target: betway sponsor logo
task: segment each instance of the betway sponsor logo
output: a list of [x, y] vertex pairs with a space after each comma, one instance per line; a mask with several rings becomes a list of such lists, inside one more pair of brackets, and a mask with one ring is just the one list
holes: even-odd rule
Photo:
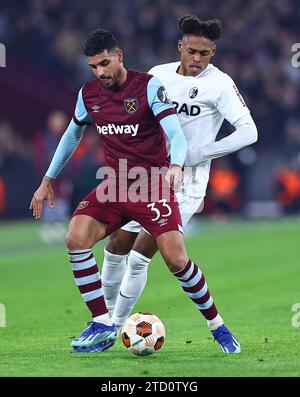
[[112, 134], [129, 134], [133, 137], [137, 135], [139, 124], [131, 125], [120, 125], [110, 124], [103, 126], [102, 127], [96, 124], [96, 126], [98, 133], [103, 135]]

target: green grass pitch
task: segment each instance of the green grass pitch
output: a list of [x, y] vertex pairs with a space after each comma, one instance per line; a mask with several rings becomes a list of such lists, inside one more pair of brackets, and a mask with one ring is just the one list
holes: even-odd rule
[[[146, 357], [136, 356], [127, 351], [120, 340], [110, 349], [103, 353], [79, 354], [71, 352], [70, 343], [73, 337], [78, 336], [90, 319], [89, 314], [75, 285], [63, 245], [48, 246], [39, 242], [38, 234], [40, 225], [36, 222], [1, 224], [0, 229], [0, 302], [6, 307], [6, 327], [0, 327], [0, 376], [56, 376], [127, 376], [198, 376], [300, 376], [300, 327], [292, 327], [292, 305], [300, 301], [299, 270], [300, 218], [254, 222], [238, 221], [221, 224], [216, 224], [201, 219], [196, 235], [185, 239], [190, 256], [203, 270], [216, 304], [225, 322], [241, 342], [242, 355], [224, 355], [210, 335], [203, 318], [181, 289], [177, 281], [168, 271], [158, 254], [151, 264], [147, 286], [134, 311], [149, 311], [158, 315], [165, 324], [167, 334], [164, 346], [156, 354]], [[102, 256], [103, 241], [93, 250], [100, 264]]]

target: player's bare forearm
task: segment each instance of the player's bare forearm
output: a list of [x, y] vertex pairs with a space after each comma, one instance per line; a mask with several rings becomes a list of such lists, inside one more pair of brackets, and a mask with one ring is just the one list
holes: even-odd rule
[[43, 201], [46, 199], [50, 208], [54, 208], [55, 206], [53, 188], [52, 190], [52, 185], [53, 179], [46, 176], [45, 176], [42, 181], [39, 187], [35, 192], [31, 201], [29, 209], [33, 211], [33, 216], [37, 219], [41, 218], [42, 213]]
[[166, 180], [169, 184], [172, 189], [176, 192], [178, 191], [181, 185], [183, 176], [182, 173], [182, 167], [179, 165], [175, 164], [171, 164], [168, 170], [165, 178]]

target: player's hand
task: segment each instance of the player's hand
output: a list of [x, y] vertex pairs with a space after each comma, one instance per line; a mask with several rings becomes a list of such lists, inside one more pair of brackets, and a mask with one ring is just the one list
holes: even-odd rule
[[181, 166], [173, 164], [171, 164], [169, 168], [165, 177], [166, 180], [169, 184], [172, 189], [176, 192], [178, 191], [181, 185], [183, 177], [182, 168]]
[[33, 212], [33, 216], [37, 219], [41, 218], [42, 213], [42, 211], [43, 201], [46, 199], [50, 208], [54, 208], [55, 206], [53, 189], [52, 188], [52, 180], [48, 177], [44, 178], [41, 184], [34, 194], [29, 207], [30, 211], [32, 208]]

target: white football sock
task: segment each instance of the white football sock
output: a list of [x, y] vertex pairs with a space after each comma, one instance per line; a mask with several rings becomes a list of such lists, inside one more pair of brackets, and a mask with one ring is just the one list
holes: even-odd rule
[[100, 315], [98, 316], [93, 318], [93, 321], [96, 322], [104, 324], [108, 326], [109, 326], [113, 325], [112, 321], [108, 313], [104, 313], [106, 314]]
[[224, 322], [220, 315], [218, 313], [217, 315], [214, 319], [210, 320], [207, 320], [207, 323], [209, 330], [215, 330], [224, 324]]
[[121, 255], [113, 254], [104, 249], [104, 255], [101, 276], [102, 287], [106, 305], [110, 315], [112, 315], [119, 290], [122, 279], [124, 274], [126, 270], [126, 260], [128, 255]]
[[122, 281], [112, 317], [113, 323], [118, 326], [122, 326], [130, 314], [132, 309], [137, 301], [143, 290], [146, 284], [147, 278], [147, 274], [148, 266], [151, 261], [152, 260], [133, 250], [131, 250], [128, 258], [128, 262], [126, 271]]

